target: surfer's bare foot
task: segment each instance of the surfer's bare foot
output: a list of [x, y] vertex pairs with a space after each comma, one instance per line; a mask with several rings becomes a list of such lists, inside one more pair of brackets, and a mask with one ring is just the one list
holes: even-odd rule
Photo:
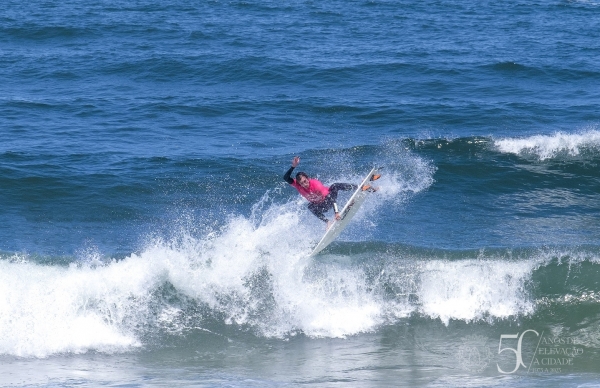
[[378, 191], [378, 188], [373, 186], [367, 185], [365, 185], [362, 187], [362, 191], [366, 191], [373, 192]]

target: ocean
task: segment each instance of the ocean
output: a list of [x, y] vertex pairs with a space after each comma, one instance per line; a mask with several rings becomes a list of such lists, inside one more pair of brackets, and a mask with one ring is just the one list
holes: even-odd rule
[[[600, 385], [600, 4], [592, 0], [503, 1], [309, 0], [62, 0], [3, 1], [0, 16], [0, 387], [591, 387]], [[347, 229], [320, 255], [308, 257], [326, 226], [309, 212], [306, 201], [282, 179], [295, 155], [302, 159], [298, 168], [328, 185], [338, 182], [358, 183], [374, 165], [383, 175]]]

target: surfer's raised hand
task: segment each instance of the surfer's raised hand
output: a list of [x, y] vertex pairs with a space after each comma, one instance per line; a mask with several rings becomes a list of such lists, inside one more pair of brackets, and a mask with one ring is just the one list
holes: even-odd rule
[[295, 156], [292, 161], [292, 167], [297, 167], [297, 166], [300, 162], [300, 158], [299, 156]]

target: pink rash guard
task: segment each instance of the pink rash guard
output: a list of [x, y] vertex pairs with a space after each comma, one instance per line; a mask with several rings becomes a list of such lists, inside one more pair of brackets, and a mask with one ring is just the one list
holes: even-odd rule
[[329, 189], [316, 179], [309, 179], [309, 187], [310, 188], [306, 189], [296, 182], [295, 178], [291, 184], [291, 185], [296, 188], [298, 192], [310, 202], [314, 203], [318, 203], [322, 202], [329, 193]]
[[308, 209], [321, 220], [328, 223], [328, 219], [325, 217], [324, 213], [328, 211], [333, 207], [335, 212], [337, 213], [336, 200], [339, 189], [345, 191], [354, 190], [359, 186], [347, 183], [334, 183], [328, 188], [316, 179], [309, 179], [309, 185], [308, 189], [303, 188], [295, 179], [291, 178], [291, 174], [295, 167], [292, 165], [283, 177], [284, 181], [296, 188], [298, 192], [310, 202]]

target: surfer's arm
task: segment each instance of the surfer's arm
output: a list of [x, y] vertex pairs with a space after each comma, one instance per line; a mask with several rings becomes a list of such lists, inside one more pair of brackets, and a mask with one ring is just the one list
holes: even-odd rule
[[295, 167], [293, 166], [289, 168], [289, 169], [284, 175], [283, 179], [289, 184], [293, 184], [294, 182], [293, 178], [291, 178], [291, 174]]
[[291, 174], [293, 170], [300, 162], [300, 158], [299, 156], [295, 156], [292, 161], [291, 167], [286, 173], [284, 176], [284, 181], [285, 181], [290, 184], [293, 184], [294, 182], [293, 178], [291, 178]]

